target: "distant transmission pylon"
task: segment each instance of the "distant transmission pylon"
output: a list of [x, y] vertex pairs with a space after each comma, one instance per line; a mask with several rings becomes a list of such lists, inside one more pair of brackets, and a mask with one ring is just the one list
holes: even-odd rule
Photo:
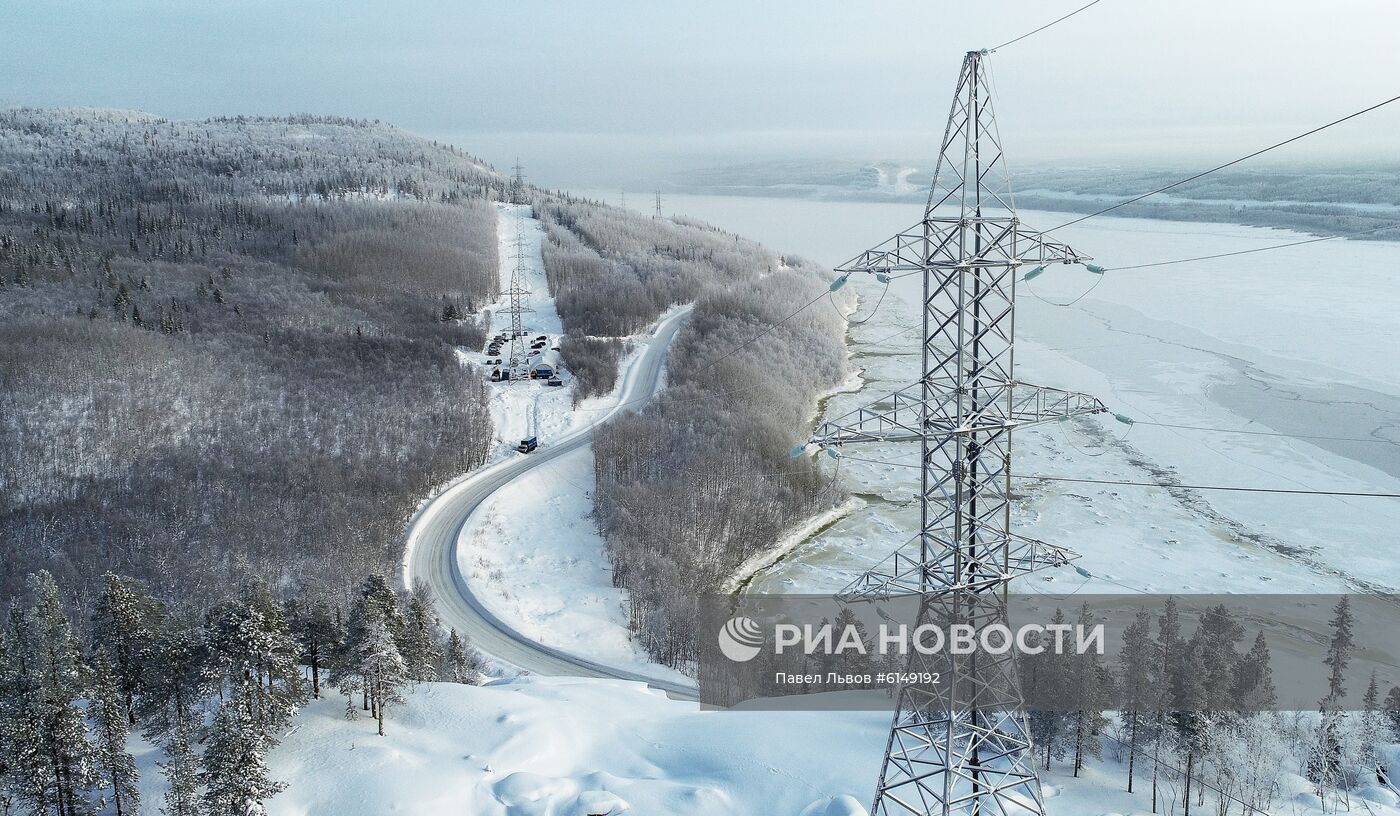
[[517, 157], [516, 162], [513, 168], [514, 173], [512, 181], [511, 197], [511, 203], [518, 204], [523, 204], [528, 203], [526, 199], [524, 174], [524, 168]]
[[514, 264], [511, 275], [510, 286], [505, 294], [510, 298], [510, 306], [503, 311], [510, 315], [511, 328], [510, 346], [506, 369], [510, 382], [523, 378], [526, 370], [526, 359], [523, 338], [523, 315], [535, 311], [524, 303], [531, 293], [526, 287], [525, 279], [529, 269], [527, 261], [528, 253], [524, 230], [523, 210], [517, 210], [516, 235], [513, 246], [513, 254]]
[[[810, 441], [825, 448], [863, 442], [919, 441], [921, 452], [921, 524], [917, 550], [899, 550], [840, 593], [846, 602], [917, 595], [921, 622], [970, 624], [978, 643], [986, 627], [1004, 620], [1009, 581], [1039, 568], [1062, 566], [1077, 556], [1068, 550], [1016, 535], [1010, 528], [1012, 429], [1107, 410], [1091, 396], [1016, 382], [1013, 373], [1015, 282], [1022, 266], [1084, 262], [1088, 257], [1019, 224], [979, 50], [965, 56], [923, 220], [838, 268], [842, 273], [920, 274], [923, 282], [922, 379], [910, 386], [817, 429]], [[871, 812], [872, 816], [924, 814], [975, 816], [1039, 815], [1045, 813], [1012, 653], [921, 657], [915, 649], [910, 674], [937, 665], [942, 683], [902, 685]]]
[[655, 193], [655, 205], [654, 218], [660, 219], [664, 217], [663, 214], [661, 199], [661, 194], [658, 188]]

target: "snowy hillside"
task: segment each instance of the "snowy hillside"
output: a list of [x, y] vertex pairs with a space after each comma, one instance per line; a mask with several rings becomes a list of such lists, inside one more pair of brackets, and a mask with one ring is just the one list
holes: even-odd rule
[[[268, 816], [369, 816], [378, 814], [501, 816], [643, 816], [864, 816], [887, 734], [887, 712], [703, 712], [632, 682], [529, 677], [477, 687], [440, 683], [420, 684], [394, 714], [385, 737], [376, 737], [371, 720], [346, 721], [343, 699], [334, 697], [309, 704], [268, 760], [275, 777], [287, 783], [287, 790], [268, 802]], [[1094, 762], [1077, 779], [1059, 768], [1042, 776], [1050, 816], [1144, 816], [1151, 812], [1150, 788], [1144, 776], [1132, 795], [1123, 790], [1124, 767], [1110, 748], [1102, 763]], [[1320, 813], [1304, 779], [1284, 772], [1280, 778], [1283, 794], [1275, 815], [1306, 816]], [[137, 754], [143, 781], [143, 816], [156, 816], [164, 789], [155, 752], [146, 747]], [[1371, 800], [1355, 799], [1353, 812], [1382, 816], [1400, 815], [1390, 794], [1372, 788]], [[1180, 790], [1163, 780], [1158, 813], [1181, 813]], [[1214, 793], [1200, 813], [1215, 813]]]

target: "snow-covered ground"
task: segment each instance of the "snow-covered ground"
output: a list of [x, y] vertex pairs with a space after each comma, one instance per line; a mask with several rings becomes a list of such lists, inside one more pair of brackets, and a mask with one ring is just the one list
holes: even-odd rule
[[591, 516], [594, 478], [591, 446], [584, 446], [553, 460], [499, 489], [478, 508], [460, 533], [459, 557], [463, 574], [476, 596], [497, 616], [533, 640], [611, 666], [686, 683], [693, 682], [680, 673], [652, 663], [629, 636], [623, 592], [611, 584], [611, 564]]
[[[611, 568], [603, 541], [591, 519], [594, 476], [591, 446], [583, 446], [543, 464], [497, 490], [469, 517], [458, 535], [457, 557], [461, 573], [476, 597], [495, 615], [532, 640], [606, 665], [689, 684], [689, 677], [651, 662], [629, 637], [623, 593], [611, 584]], [[626, 339], [630, 350], [621, 361], [618, 383], [611, 393], [590, 398], [573, 407], [573, 381], [565, 371], [563, 387], [551, 387], [541, 380], [491, 383], [490, 409], [497, 439], [492, 461], [520, 455], [514, 448], [523, 437], [538, 436], [543, 447], [603, 419], [618, 406], [647, 345], [654, 339], [650, 330]], [[502, 287], [507, 287], [514, 266], [516, 235], [525, 235], [526, 285], [532, 312], [525, 325], [530, 337], [547, 333], [555, 343], [563, 328], [545, 280], [541, 250], [543, 230], [528, 207], [498, 203]], [[545, 361], [557, 365], [557, 354], [546, 351]], [[661, 323], [679, 314], [674, 308], [663, 315]], [[474, 362], [486, 355], [460, 352]]]
[[[441, 683], [421, 684], [389, 711], [385, 737], [377, 737], [372, 719], [346, 720], [344, 700], [334, 695], [305, 707], [267, 759], [273, 776], [288, 787], [266, 804], [269, 816], [352, 816], [390, 814], [426, 816], [863, 816], [871, 798], [889, 725], [888, 713], [865, 711], [702, 711], [637, 683], [569, 678], [524, 677], [477, 687]], [[1048, 812], [1054, 816], [1147, 816], [1151, 804], [1148, 772], [1140, 768], [1136, 793], [1124, 792], [1125, 770], [1108, 748], [1102, 762], [1092, 760], [1081, 777], [1075, 780], [1062, 761], [1041, 776]], [[142, 815], [157, 816], [165, 788], [157, 750], [135, 739], [142, 784]], [[1316, 816], [1315, 800], [1302, 777], [1283, 773], [1278, 814]], [[1396, 816], [1392, 794], [1371, 788], [1353, 793], [1354, 812]], [[1179, 803], [1180, 791], [1163, 780], [1163, 799]], [[1201, 813], [1216, 813], [1211, 796]]]
[[[450, 816], [847, 816], [865, 813], [856, 800], [869, 798], [888, 722], [882, 713], [779, 712], [745, 713], [703, 712], [638, 683], [570, 678], [524, 677], [480, 687], [441, 683], [422, 684], [406, 696], [406, 703], [390, 709], [384, 738], [376, 736], [373, 720], [346, 721], [344, 699], [333, 696], [307, 706], [267, 759], [274, 778], [287, 784], [286, 790], [267, 802], [268, 816]], [[142, 784], [142, 814], [157, 816], [166, 784], [157, 765], [161, 754], [138, 739], [134, 741]], [[855, 795], [832, 808], [830, 798]], [[801, 735], [801, 740], [774, 739], [778, 734]]]

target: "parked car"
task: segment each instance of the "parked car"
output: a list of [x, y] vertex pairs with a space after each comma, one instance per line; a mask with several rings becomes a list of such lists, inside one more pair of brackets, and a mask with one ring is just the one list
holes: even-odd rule
[[553, 387], [563, 386], [563, 381], [558, 376], [554, 376], [549, 379], [547, 385]]
[[517, 451], [523, 453], [528, 453], [534, 451], [538, 446], [538, 438], [533, 436], [522, 440], [517, 447]]

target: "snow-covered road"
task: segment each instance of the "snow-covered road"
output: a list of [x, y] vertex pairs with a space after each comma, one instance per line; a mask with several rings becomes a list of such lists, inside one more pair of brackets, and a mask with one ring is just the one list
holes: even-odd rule
[[461, 532], [488, 498], [506, 486], [532, 476], [537, 469], [588, 445], [597, 427], [620, 411], [636, 411], [661, 387], [663, 365], [672, 340], [690, 310], [674, 310], [657, 324], [645, 348], [633, 358], [623, 371], [615, 409], [595, 413], [575, 429], [557, 438], [544, 438], [534, 454], [510, 456], [454, 482], [422, 507], [412, 520], [407, 533], [403, 577], [406, 587], [420, 579], [426, 581], [437, 595], [442, 624], [470, 638], [476, 648], [496, 658], [536, 674], [613, 678], [645, 682], [680, 698], [693, 699], [697, 694], [693, 685], [608, 665], [537, 642], [491, 611], [475, 593], [461, 571], [457, 550]]

